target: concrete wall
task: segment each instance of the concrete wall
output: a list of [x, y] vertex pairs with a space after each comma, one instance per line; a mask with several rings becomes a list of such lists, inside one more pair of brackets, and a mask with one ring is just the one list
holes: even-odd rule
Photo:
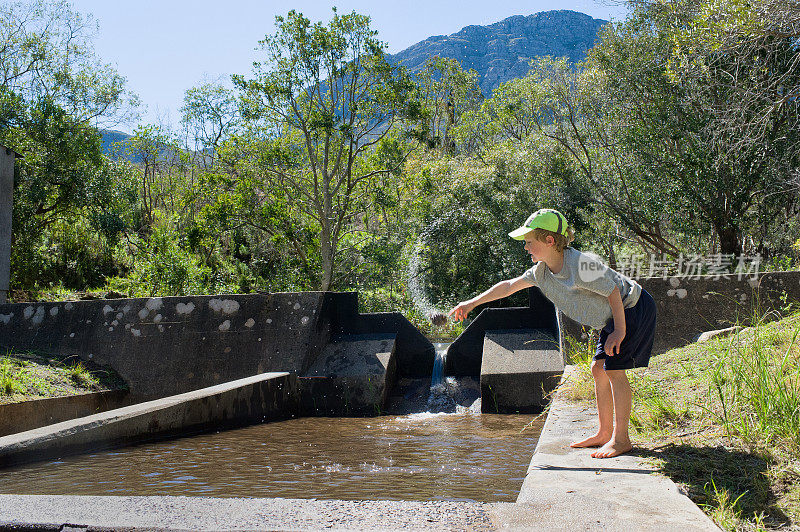
[[384, 333], [389, 334], [396, 334], [395, 351], [397, 378], [407, 377], [416, 378], [431, 376], [435, 354], [435, 348], [429, 340], [401, 314], [396, 312], [388, 313], [358, 314], [358, 295], [355, 291], [347, 293], [328, 293], [322, 315], [327, 320], [332, 336], [340, 336]]
[[13, 434], [76, 418], [83, 417], [129, 405], [128, 390], [116, 390], [103, 392], [88, 393], [70, 396], [47, 398], [0, 405], [0, 436]]
[[397, 372], [402, 375], [430, 375], [434, 354], [433, 345], [399, 313], [358, 314], [357, 293], [290, 293], [176, 297], [9, 304], [0, 305], [0, 348], [37, 351], [58, 355], [76, 355], [115, 369], [129, 385], [132, 401], [141, 401], [181, 393], [270, 371], [286, 371], [303, 375], [331, 340], [341, 335], [371, 333], [396, 333]]
[[297, 415], [298, 407], [297, 379], [294, 374], [274, 372], [262, 374], [186, 393], [138, 404], [7, 436], [0, 437], [0, 467], [52, 457], [60, 457], [85, 451], [112, 448], [176, 436], [232, 428], [251, 424], [285, 419]]
[[[763, 273], [753, 278], [700, 276], [695, 278], [647, 278], [637, 280], [655, 299], [658, 311], [654, 352], [661, 352], [693, 342], [701, 332], [728, 327], [740, 320], [745, 324], [752, 315], [777, 317], [776, 313], [790, 302], [800, 305], [800, 271]], [[567, 334], [580, 339], [582, 333], [581, 326], [562, 315], [562, 323]]]
[[175, 297], [0, 305], [0, 347], [65, 355], [75, 354], [116, 370], [129, 385], [132, 400], [139, 401], [181, 393], [270, 371], [287, 371], [301, 373], [307, 369], [327, 342], [329, 333], [320, 317], [327, 296], [319, 292], [300, 293]]
[[14, 168], [15, 153], [0, 144], [0, 304], [6, 303], [9, 288], [12, 223]]

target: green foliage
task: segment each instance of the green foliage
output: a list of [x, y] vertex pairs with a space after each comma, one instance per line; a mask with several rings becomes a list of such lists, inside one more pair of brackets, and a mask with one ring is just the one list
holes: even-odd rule
[[414, 249], [410, 250], [417, 262], [415, 274], [433, 302], [449, 305], [472, 296], [500, 280], [518, 276], [532, 265], [519, 242], [508, 238], [508, 232], [516, 228], [532, 212], [543, 205], [560, 207], [578, 229], [583, 229], [586, 212], [582, 207], [587, 193], [574, 178], [574, 170], [565, 164], [563, 152], [534, 144], [505, 144], [491, 152], [491, 167], [469, 160], [444, 161], [430, 168], [438, 192], [424, 218]]
[[178, 233], [167, 224], [155, 226], [147, 239], [139, 243], [140, 247], [132, 258], [126, 278], [112, 280], [109, 287], [135, 297], [170, 296], [225, 292], [229, 292], [230, 279], [226, 272], [214, 271], [210, 268], [199, 263], [199, 259], [184, 248]]
[[185, 92], [181, 134], [151, 124], [138, 127], [126, 149], [135, 162], [104, 158], [96, 130], [86, 121], [121, 118], [130, 103], [119, 75], [95, 57], [91, 44], [92, 18], [77, 15], [62, 0], [39, 0], [0, 7], [0, 142], [25, 155], [17, 162], [11, 290], [63, 290], [107, 287], [133, 295], [333, 289], [360, 289], [370, 310], [402, 310], [423, 327], [430, 307], [444, 308], [530, 267], [526, 254], [506, 234], [535, 209], [554, 206], [566, 214], [577, 233], [576, 247], [600, 252], [614, 267], [618, 258], [634, 252], [683, 255], [725, 252], [767, 255], [765, 263], [774, 268], [793, 267], [798, 257], [800, 197], [794, 182], [799, 162], [797, 15], [778, 0], [758, 3], [709, 1], [638, 2], [626, 20], [606, 26], [584, 64], [575, 65], [559, 58], [537, 58], [528, 76], [502, 84], [488, 99], [479, 94], [476, 73], [447, 58], [432, 57], [415, 79], [389, 60], [367, 16], [335, 12], [328, 22], [315, 22], [294, 11], [277, 19], [276, 29], [261, 42], [261, 55], [251, 74], [233, 76], [233, 90], [218, 82], [206, 82]]
[[398, 157], [367, 160], [367, 156], [405, 114], [413, 86], [403, 69], [390, 65], [367, 17], [353, 13], [340, 16], [335, 10], [329, 24], [315, 23], [295, 11], [276, 19], [277, 31], [260, 43], [267, 59], [254, 64], [254, 79], [234, 75], [234, 82], [242, 91], [249, 134], [236, 140], [237, 146], [255, 154], [257, 159], [247, 168], [254, 187], [262, 191], [262, 196], [249, 203], [254, 210], [273, 209], [272, 203], [284, 212], [293, 229], [282, 233], [292, 244], [306, 269], [311, 269], [312, 262], [306, 250], [310, 234], [316, 242], [312, 252], [319, 260], [319, 279], [316, 286], [323, 290], [338, 286], [349, 273], [347, 265], [357, 264], [356, 246], [344, 244], [356, 220], [366, 214], [367, 205], [360, 200], [374, 188], [376, 176], [397, 172], [397, 167], [374, 167], [374, 163], [397, 163]]
[[75, 12], [66, 0], [5, 1], [0, 8], [0, 87], [15, 93], [29, 103], [44, 99], [49, 100], [79, 122], [125, 119], [131, 117], [131, 112], [138, 104], [138, 99], [125, 91], [125, 78], [95, 56], [92, 41], [98, 27], [91, 17]]
[[13, 214], [12, 257], [12, 286], [43, 286], [57, 282], [76, 288], [102, 281], [102, 275], [109, 273], [107, 242], [115, 242], [124, 228], [122, 216], [132, 200], [132, 191], [113, 175], [113, 166], [103, 157], [99, 135], [95, 129], [73, 118], [51, 100], [42, 100], [29, 107], [7, 92], [3, 101], [12, 105], [16, 115], [7, 128], [0, 130], [0, 142], [25, 156], [16, 162]]

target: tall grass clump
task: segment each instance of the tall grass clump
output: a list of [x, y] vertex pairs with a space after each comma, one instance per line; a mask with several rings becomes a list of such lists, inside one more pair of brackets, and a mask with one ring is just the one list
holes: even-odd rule
[[585, 338], [579, 339], [568, 335], [564, 335], [564, 347], [567, 356], [567, 360], [577, 368], [577, 376], [566, 383], [564, 391], [565, 397], [572, 400], [594, 400], [594, 383], [591, 371], [591, 364], [596, 351], [597, 339], [597, 332], [589, 329], [584, 329]]
[[20, 377], [20, 368], [19, 363], [7, 357], [0, 357], [0, 395], [11, 395], [17, 393], [22, 393], [27, 389]]
[[713, 399], [719, 403], [715, 410], [721, 425], [730, 433], [754, 445], [778, 445], [800, 451], [800, 347], [798, 343], [800, 332], [800, 312], [781, 322], [782, 327], [758, 321], [754, 326], [730, 338], [719, 352], [713, 362], [710, 375], [710, 391]]
[[99, 385], [99, 380], [86, 368], [82, 362], [77, 362], [77, 363], [67, 366], [65, 370], [68, 376], [76, 385], [88, 388], [93, 388]]

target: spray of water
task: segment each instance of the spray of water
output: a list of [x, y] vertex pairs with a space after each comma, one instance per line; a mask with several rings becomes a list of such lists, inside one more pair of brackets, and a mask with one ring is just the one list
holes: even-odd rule
[[423, 285], [423, 278], [421, 262], [422, 252], [425, 246], [426, 233], [422, 232], [419, 236], [409, 259], [407, 278], [407, 283], [408, 291], [415, 306], [422, 314], [427, 315], [431, 314], [437, 311], [431, 303], [428, 298]]
[[[449, 343], [434, 343], [436, 350], [427, 405], [428, 413], [454, 412], [459, 413], [480, 413], [480, 395], [479, 386], [469, 380], [459, 379], [444, 376], [444, 370]], [[430, 318], [437, 326], [436, 320], [446, 314], [435, 307], [430, 301], [424, 287], [424, 277], [422, 263], [422, 257], [431, 228], [435, 226], [436, 222], [420, 234], [409, 258], [407, 277], [407, 285], [409, 294], [416, 309]]]

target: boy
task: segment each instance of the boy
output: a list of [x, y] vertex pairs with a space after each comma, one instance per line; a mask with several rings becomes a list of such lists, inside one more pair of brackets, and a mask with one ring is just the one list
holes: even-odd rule
[[654, 338], [656, 311], [652, 297], [635, 281], [607, 267], [596, 258], [569, 247], [575, 234], [562, 213], [551, 209], [540, 209], [532, 214], [523, 225], [509, 234], [512, 238], [525, 241], [525, 247], [535, 265], [519, 277], [500, 282], [481, 294], [454, 307], [448, 314], [461, 321], [477, 305], [505, 297], [522, 289], [537, 286], [564, 314], [578, 322], [600, 330], [600, 337], [591, 368], [595, 384], [599, 429], [593, 436], [572, 443], [571, 447], [599, 447], [591, 456], [598, 458], [610, 458], [632, 450], [629, 434], [629, 422], [632, 405], [632, 393], [626, 373], [627, 369], [648, 366]]

